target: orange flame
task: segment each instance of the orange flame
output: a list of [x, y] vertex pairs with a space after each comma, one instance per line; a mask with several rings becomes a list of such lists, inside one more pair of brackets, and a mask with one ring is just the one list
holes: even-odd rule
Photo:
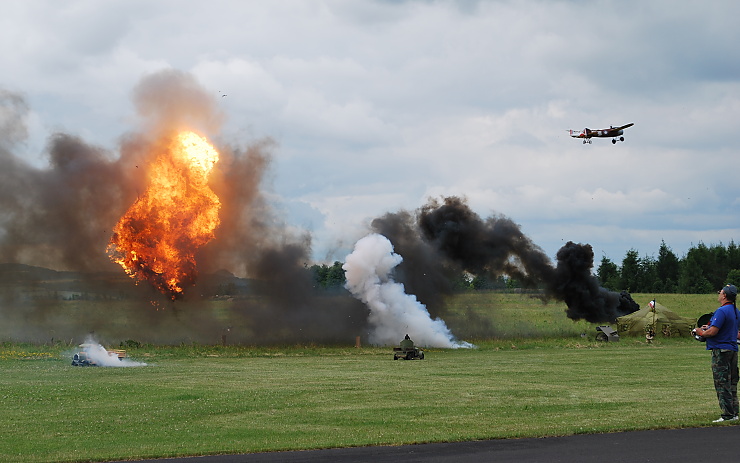
[[183, 287], [194, 285], [197, 275], [195, 253], [199, 248], [214, 238], [214, 232], [220, 222], [219, 217], [220, 201], [208, 185], [208, 177], [219, 156], [217, 151], [203, 138], [191, 132], [181, 132], [172, 138], [152, 164], [150, 170], [151, 183], [145, 192], [129, 209], [114, 228], [114, 232], [107, 249], [109, 257], [121, 266], [134, 279], [148, 281], [164, 294], [175, 300], [183, 294]]

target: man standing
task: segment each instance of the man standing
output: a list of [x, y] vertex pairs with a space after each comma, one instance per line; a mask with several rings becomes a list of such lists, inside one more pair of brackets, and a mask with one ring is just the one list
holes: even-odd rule
[[738, 321], [740, 317], [736, 306], [737, 288], [733, 285], [727, 285], [717, 293], [720, 306], [714, 313], [709, 324], [696, 329], [696, 333], [706, 339], [706, 349], [712, 351], [712, 358], [711, 363], [715, 387], [722, 415], [715, 422], [733, 421], [738, 420], [738, 397], [737, 393], [738, 381]]

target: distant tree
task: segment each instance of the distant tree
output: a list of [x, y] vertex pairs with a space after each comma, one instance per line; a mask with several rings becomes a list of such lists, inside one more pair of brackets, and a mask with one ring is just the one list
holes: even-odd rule
[[620, 277], [621, 284], [620, 285], [621, 289], [630, 292], [637, 292], [639, 284], [641, 270], [639, 256], [637, 251], [631, 248], [626, 254], [622, 262]]
[[728, 253], [727, 249], [721, 244], [710, 246], [711, 259], [710, 262], [711, 267], [708, 271], [708, 278], [713, 287], [719, 288], [723, 286], [727, 274], [732, 269], [729, 264]]
[[312, 265], [309, 269], [311, 272], [316, 286], [324, 289], [335, 288], [339, 288], [343, 287], [346, 281], [344, 270], [342, 268], [342, 263], [336, 260], [331, 267], [325, 264], [319, 265]]
[[343, 287], [346, 281], [345, 273], [341, 262], [335, 261], [331, 267], [327, 271], [325, 279], [325, 287], [332, 288]]
[[491, 289], [491, 283], [489, 278], [485, 275], [475, 275], [470, 283], [472, 288], [476, 290]]
[[505, 286], [507, 289], [511, 289], [522, 288], [522, 286], [520, 282], [519, 281], [509, 277], [505, 279]]
[[461, 272], [453, 275], [450, 279], [450, 285], [453, 291], [463, 291], [471, 289], [475, 289], [472, 284], [474, 277], [466, 272]]
[[706, 278], [705, 273], [698, 256], [690, 251], [681, 262], [678, 284], [678, 292], [686, 294], [703, 294], [712, 292], [713, 287], [709, 280]]
[[734, 269], [729, 271], [725, 281], [726, 284], [732, 284], [736, 286], [740, 286], [740, 269]]
[[603, 256], [600, 264], [597, 270], [597, 276], [600, 282], [601, 286], [612, 291], [618, 291], [620, 289], [620, 272], [618, 266], [605, 256]]
[[690, 248], [686, 256], [682, 262], [682, 271], [686, 265], [697, 275], [700, 273], [707, 282], [709, 287], [709, 291], [716, 290], [723, 285], [728, 272], [732, 269], [729, 265], [729, 254], [727, 249], [722, 245], [717, 245], [707, 246], [703, 243], [700, 243], [695, 247]]
[[488, 275], [483, 274], [481, 275], [476, 275], [472, 280], [470, 284], [473, 289], [480, 290], [484, 290], [501, 289], [506, 288], [506, 282], [503, 277], [498, 277], [493, 279]]
[[661, 286], [657, 274], [657, 263], [652, 256], [646, 256], [639, 259], [639, 269], [637, 285], [635, 292], [646, 293], [651, 293], [661, 291]]
[[323, 287], [323, 282], [327, 272], [329, 268], [325, 265], [321, 265], [315, 264], [308, 268], [312, 275], [315, 285], [319, 287]]
[[661, 245], [659, 249], [656, 265], [656, 271], [659, 284], [658, 292], [673, 293], [677, 291], [677, 285], [680, 268], [680, 262], [678, 258], [666, 244], [665, 241], [661, 241]]
[[740, 269], [740, 248], [735, 244], [733, 240], [731, 240], [727, 247], [727, 252], [728, 266], [731, 270], [734, 269]]

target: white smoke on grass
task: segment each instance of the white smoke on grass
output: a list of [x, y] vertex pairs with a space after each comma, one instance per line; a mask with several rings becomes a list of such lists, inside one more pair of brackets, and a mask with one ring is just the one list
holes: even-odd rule
[[414, 295], [405, 294], [404, 285], [393, 280], [391, 272], [404, 259], [398, 254], [394, 253], [392, 244], [385, 236], [378, 234], [371, 234], [359, 240], [343, 266], [347, 281], [345, 287], [357, 298], [370, 307], [369, 322], [373, 328], [369, 340], [372, 344], [383, 345], [397, 344], [407, 333], [419, 345], [432, 347], [453, 348], [473, 348], [473, 344], [456, 340], [442, 319], [432, 320], [425, 306], [418, 301]]
[[111, 367], [123, 367], [146, 366], [146, 363], [133, 361], [127, 358], [120, 358], [116, 352], [109, 352], [101, 345], [92, 339], [88, 338], [82, 345], [83, 350], [91, 361], [98, 366]]

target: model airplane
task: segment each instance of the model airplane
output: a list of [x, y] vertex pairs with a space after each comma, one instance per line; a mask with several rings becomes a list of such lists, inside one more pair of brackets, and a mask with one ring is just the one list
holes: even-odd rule
[[570, 136], [574, 138], [582, 138], [584, 144], [592, 142], [591, 137], [607, 138], [611, 136], [613, 145], [618, 141], [624, 141], [623, 132], [624, 134], [624, 129], [628, 128], [634, 125], [634, 123], [630, 123], [619, 127], [615, 127], [611, 126], [607, 129], [592, 130], [587, 128], [580, 132], [573, 130], [569, 130]]

